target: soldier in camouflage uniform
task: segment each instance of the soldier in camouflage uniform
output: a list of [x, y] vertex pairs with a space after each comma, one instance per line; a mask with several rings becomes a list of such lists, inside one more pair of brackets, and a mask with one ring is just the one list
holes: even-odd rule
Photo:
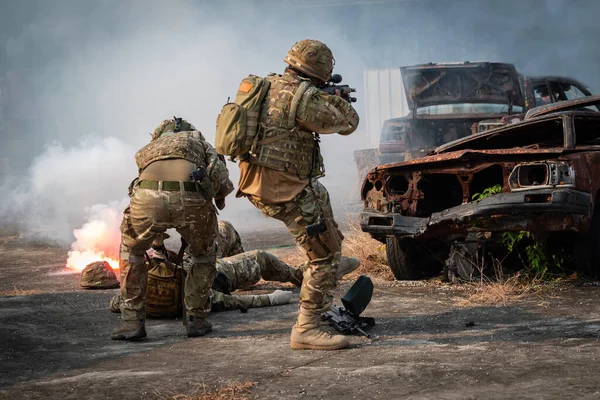
[[[218, 258], [216, 262], [217, 274], [221, 275], [218, 286], [213, 284], [214, 290], [210, 290], [211, 311], [218, 311], [233, 310], [243, 308], [252, 308], [288, 304], [292, 297], [292, 293], [288, 291], [277, 290], [271, 294], [249, 295], [232, 295], [231, 292], [240, 289], [247, 289], [262, 279], [286, 283], [291, 282], [297, 286], [301, 285], [303, 270], [286, 264], [273, 255], [264, 251], [257, 250], [243, 253], [230, 257]], [[117, 294], [110, 302], [110, 310], [114, 312], [120, 312], [121, 295]], [[165, 254], [155, 250], [152, 254], [152, 263], [165, 263]], [[191, 265], [190, 258], [185, 258], [183, 264], [184, 270], [188, 272]], [[169, 262], [174, 262], [174, 254], [170, 252], [166, 254]], [[160, 246], [155, 239], [153, 247], [157, 248]]]
[[[305, 270], [300, 295], [300, 305], [298, 318], [292, 330], [290, 344], [293, 349], [314, 349], [333, 350], [349, 346], [347, 338], [341, 335], [332, 336], [320, 328], [320, 316], [330, 308], [332, 299], [332, 290], [336, 285], [336, 271], [340, 263], [342, 236], [333, 217], [329, 195], [324, 186], [316, 180], [325, 174], [319, 147], [319, 134], [334, 134], [348, 135], [356, 130], [360, 119], [351, 104], [339, 96], [324, 93], [317, 87], [328, 81], [333, 71], [334, 59], [331, 50], [324, 44], [315, 40], [301, 40], [293, 45], [284, 60], [288, 65], [283, 75], [269, 74], [270, 88], [262, 104], [262, 112], [259, 119], [259, 139], [253, 152], [239, 162], [240, 176], [237, 197], [246, 197], [266, 216], [276, 218], [284, 223], [295, 238], [298, 245], [306, 251], [309, 262]], [[306, 227], [316, 224], [317, 230], [308, 236]]]
[[[220, 311], [270, 306], [290, 303], [291, 297], [291, 292], [277, 291], [267, 295], [230, 295], [237, 289], [248, 289], [262, 279], [266, 281], [275, 281], [285, 283], [291, 283], [301, 287], [305, 265], [291, 266], [285, 263], [273, 254], [260, 250], [254, 250], [229, 257], [217, 258], [216, 265], [217, 274], [222, 274], [218, 287], [214, 283], [210, 295], [212, 311]], [[342, 257], [337, 274], [337, 280], [354, 270], [361, 264], [356, 258]], [[111, 311], [118, 312], [121, 301], [120, 295], [116, 295], [111, 301], [110, 306]], [[165, 255], [155, 250], [152, 254], [152, 262], [164, 262]], [[189, 259], [184, 259], [183, 265], [185, 270], [189, 270], [191, 266]], [[174, 262], [175, 255], [169, 251], [167, 255], [169, 262]], [[153, 247], [159, 248], [159, 243], [155, 240]]]
[[224, 204], [224, 199], [233, 189], [226, 166], [223, 160], [195, 127], [181, 118], [174, 118], [162, 122], [154, 132], [150, 143], [138, 151], [135, 156], [139, 174], [130, 187], [130, 205], [125, 209], [121, 226], [122, 235], [120, 257], [121, 304], [122, 324], [110, 337], [115, 340], [135, 340], [145, 337], [147, 273], [144, 256], [155, 238], [170, 228], [175, 228], [187, 242], [192, 264], [184, 282], [185, 292], [184, 306], [187, 316], [184, 321], [188, 337], [203, 336], [213, 328], [206, 318], [210, 310], [209, 292], [215, 275], [217, 223], [216, 209], [213, 200], [222, 208]]
[[216, 239], [217, 245], [217, 258], [233, 256], [244, 252], [244, 251], [239, 234], [232, 224], [228, 221], [222, 220], [218, 220], [218, 234]]

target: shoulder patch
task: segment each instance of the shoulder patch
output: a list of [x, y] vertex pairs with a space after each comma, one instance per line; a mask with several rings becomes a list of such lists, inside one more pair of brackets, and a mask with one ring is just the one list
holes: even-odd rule
[[240, 85], [238, 90], [245, 93], [248, 93], [252, 87], [252, 85], [250, 82], [244, 81], [240, 84]]

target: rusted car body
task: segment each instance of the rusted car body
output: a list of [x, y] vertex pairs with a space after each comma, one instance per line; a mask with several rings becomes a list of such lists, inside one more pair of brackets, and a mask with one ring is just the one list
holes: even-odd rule
[[466, 62], [462, 63], [432, 63], [400, 67], [408, 106], [411, 114], [405, 117], [389, 119], [383, 125], [378, 148], [380, 164], [408, 160], [422, 156], [438, 146], [463, 137], [523, 120], [525, 114], [529, 109], [543, 105], [591, 95], [584, 85], [574, 79], [557, 76], [544, 76], [526, 77], [519, 73], [512, 64], [487, 62]]
[[439, 145], [471, 134], [473, 125], [485, 119], [499, 119], [509, 114], [525, 112], [525, 98], [520, 87], [519, 76], [513, 64], [486, 62], [466, 62], [462, 63], [432, 63], [400, 67], [406, 99], [410, 114], [404, 117], [387, 120], [384, 124], [380, 138], [379, 147], [380, 160], [383, 164], [421, 156]]
[[[397, 277], [403, 274], [410, 276], [410, 267], [405, 266], [409, 243], [427, 244], [428, 251], [436, 254], [436, 259], [443, 259], [449, 243], [472, 232], [495, 232], [514, 231], [587, 233], [594, 224], [600, 226], [600, 210], [595, 217], [594, 206], [600, 187], [600, 95], [596, 95], [547, 105], [529, 110], [523, 121], [462, 138], [438, 147], [429, 155], [408, 161], [378, 166], [368, 173], [361, 190], [364, 209], [360, 216], [361, 229], [388, 245], [388, 260]], [[501, 193], [491, 195], [479, 201], [473, 201], [473, 195], [496, 185], [501, 186]]]

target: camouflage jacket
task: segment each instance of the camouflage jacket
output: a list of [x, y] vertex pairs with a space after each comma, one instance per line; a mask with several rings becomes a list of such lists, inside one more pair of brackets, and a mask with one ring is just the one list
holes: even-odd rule
[[313, 178], [323, 175], [323, 163], [314, 133], [321, 134], [337, 133], [347, 135], [355, 131], [359, 122], [359, 117], [352, 105], [340, 97], [324, 93], [307, 79], [297, 76], [288, 71], [281, 75], [272, 74], [267, 78], [271, 83], [269, 91], [264, 100], [260, 120], [261, 136], [254, 156], [250, 157], [249, 162], [285, 172], [290, 172], [302, 178]]

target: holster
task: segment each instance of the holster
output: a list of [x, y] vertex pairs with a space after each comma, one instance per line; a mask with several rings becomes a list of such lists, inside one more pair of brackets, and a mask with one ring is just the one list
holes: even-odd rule
[[306, 234], [306, 240], [301, 245], [305, 250], [311, 260], [327, 258], [331, 257], [336, 253], [341, 252], [341, 244], [344, 237], [338, 227], [337, 223], [333, 220], [329, 218], [324, 218], [323, 221], [326, 229], [318, 233], [311, 235]]

